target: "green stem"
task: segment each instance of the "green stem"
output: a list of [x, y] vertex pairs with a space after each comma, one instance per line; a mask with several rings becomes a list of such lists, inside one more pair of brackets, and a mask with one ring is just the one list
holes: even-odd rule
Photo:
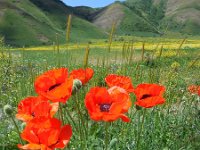
[[109, 137], [108, 131], [109, 123], [107, 122], [105, 122], [105, 150], [108, 150], [108, 139], [109, 141], [108, 135]]
[[63, 104], [59, 103], [59, 117], [62, 122], [63, 126], [65, 123], [64, 122], [62, 109], [62, 105]]
[[86, 133], [87, 135], [87, 131], [86, 126], [84, 121], [83, 116], [81, 112], [80, 106], [77, 100], [78, 100], [78, 98], [77, 93], [75, 97], [75, 102], [77, 107], [78, 115], [79, 113], [80, 120], [83, 125], [83, 127], [85, 131], [85, 135], [86, 137], [84, 138], [87, 138]]
[[68, 116], [72, 122], [77, 132], [78, 132], [78, 130], [76, 126], [76, 124], [74, 120], [68, 110], [67, 108], [66, 111], [66, 112]]
[[23, 143], [23, 142], [21, 138], [19, 129], [12, 115], [11, 118], [11, 119], [13, 122], [19, 136], [20, 142], [22, 145]]
[[144, 124], [144, 120], [146, 112], [146, 109], [144, 109], [143, 114], [141, 125], [138, 135], [137, 144], [137, 150], [139, 150], [140, 143], [141, 135], [143, 128]]

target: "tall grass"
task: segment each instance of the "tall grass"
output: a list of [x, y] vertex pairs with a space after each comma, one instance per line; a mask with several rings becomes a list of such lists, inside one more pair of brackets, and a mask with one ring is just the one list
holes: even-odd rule
[[70, 38], [71, 26], [72, 15], [70, 14], [67, 19], [66, 33], [66, 39], [67, 47], [70, 41]]
[[109, 40], [108, 51], [110, 52], [113, 39], [114, 33], [116, 29], [116, 22], [114, 21], [112, 25], [112, 26], [109, 36]]

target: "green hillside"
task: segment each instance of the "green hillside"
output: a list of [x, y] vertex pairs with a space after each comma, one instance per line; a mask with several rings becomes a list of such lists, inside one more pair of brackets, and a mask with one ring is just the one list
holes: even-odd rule
[[5, 0], [0, 2], [2, 6], [1, 7], [1, 13], [2, 13], [0, 21], [0, 34], [5, 37], [6, 43], [10, 44], [14, 46], [39, 45], [40, 44], [50, 43], [51, 40], [53, 40], [55, 31], [58, 30], [45, 14], [27, 0], [22, 1], [18, 2], [12, 2]]
[[164, 23], [168, 22], [169, 29], [180, 32], [184, 34], [199, 35], [200, 33], [200, 1], [198, 0], [189, 0], [191, 1], [183, 0], [168, 0], [166, 4], [166, 9], [165, 16], [163, 20]]
[[152, 25], [153, 24], [144, 18], [140, 16], [129, 8], [124, 6], [123, 8], [124, 14], [125, 14], [123, 19], [122, 20], [121, 24], [119, 25], [118, 32], [121, 34], [138, 34], [138, 32], [142, 32], [147, 34], [148, 33], [160, 33], [158, 32], [156, 27]]
[[117, 33], [121, 35], [132, 35], [136, 34], [140, 32], [145, 33], [159, 33], [156, 27], [150, 22], [146, 19], [138, 14], [136, 12], [126, 5], [119, 2], [117, 2], [104, 8], [95, 13], [92, 18], [92, 22], [99, 27], [103, 29], [108, 31], [111, 29], [113, 22], [116, 22], [117, 26]]
[[71, 42], [76, 42], [89, 41], [92, 39], [106, 38], [107, 36], [106, 32], [110, 32], [113, 22], [116, 22], [116, 33], [119, 35], [137, 35], [148, 36], [163, 35], [166, 33], [178, 33], [182, 35], [200, 35], [200, 5], [199, 0], [127, 0], [124, 2], [116, 2], [108, 6], [101, 8], [92, 8], [84, 6], [75, 7], [67, 6], [60, 0], [0, 0], [0, 36], [4, 36], [6, 43], [15, 46], [47, 45], [52, 44], [55, 40], [56, 32], [59, 37], [59, 43], [65, 43], [66, 26], [66, 22], [68, 14], [73, 14], [72, 21], [71, 38]]
[[[0, 35], [5, 37], [6, 43], [15, 46], [28, 46], [33, 45], [52, 44], [53, 41], [55, 41], [55, 36], [57, 32], [59, 36], [59, 41], [63, 43], [65, 40], [65, 32], [67, 15], [72, 13], [71, 7], [65, 6], [61, 1], [57, 0], [34, 0], [30, 0], [16, 1], [2, 0], [0, 3]], [[105, 36], [105, 33], [92, 24], [85, 20], [79, 18], [73, 15], [72, 26], [72, 41], [78, 41], [87, 40], [90, 38], [101, 38]]]
[[99, 9], [100, 8], [93, 8], [86, 6], [78, 6], [73, 8], [73, 13], [78, 16], [89, 21], [91, 21], [92, 17], [92, 15], [96, 13]]
[[196, 34], [200, 34], [200, 4], [199, 0], [127, 0], [124, 4], [128, 7], [138, 15], [146, 20], [154, 26], [161, 34], [167, 31], [178, 32], [182, 34], [189, 34], [193, 35]]

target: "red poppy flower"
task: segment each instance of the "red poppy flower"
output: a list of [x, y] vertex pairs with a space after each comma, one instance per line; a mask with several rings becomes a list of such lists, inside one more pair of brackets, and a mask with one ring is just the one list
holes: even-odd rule
[[72, 129], [70, 125], [66, 125], [62, 127], [61, 126], [61, 121], [55, 118], [51, 118], [39, 117], [40, 118], [35, 118], [28, 122], [27, 125], [21, 135], [22, 139], [29, 142], [30, 143], [23, 146], [19, 144], [18, 146], [20, 149], [29, 150], [42, 150], [40, 149], [47, 150], [53, 150], [56, 148], [64, 148], [68, 143], [72, 135]]
[[188, 91], [193, 94], [196, 94], [200, 95], [200, 86], [196, 85], [192, 85], [188, 86]]
[[84, 70], [84, 69], [73, 70], [70, 74], [71, 77], [73, 77], [73, 79], [79, 79], [82, 83], [84, 86], [93, 76], [94, 72], [91, 68], [87, 68], [87, 69]]
[[101, 120], [106, 121], [110, 121], [108, 122], [114, 121], [120, 118], [125, 122], [129, 122], [131, 120], [126, 116], [123, 114], [129, 111], [127, 110], [129, 109], [131, 105], [131, 101], [128, 93], [123, 89], [119, 87], [115, 86], [107, 90], [106, 88], [96, 87], [92, 88], [87, 94], [85, 100], [85, 104], [91, 118], [92, 119], [96, 121], [100, 121]]
[[23, 121], [27, 122], [36, 117], [44, 116], [47, 117], [53, 117], [56, 112], [58, 111], [59, 103], [52, 103], [50, 104], [45, 98], [39, 97], [27, 97], [19, 103], [18, 108], [18, 113], [16, 114], [16, 118]]
[[166, 87], [155, 84], [141, 84], [139, 85], [138, 85], [134, 92], [136, 96], [137, 100], [135, 104], [142, 107], [149, 108], [150, 108], [159, 104], [163, 104], [165, 101], [166, 100], [162, 97], [165, 90], [165, 88]]
[[111, 74], [109, 75], [105, 78], [105, 80], [106, 82], [109, 87], [116, 86], [118, 86], [125, 89], [126, 91], [130, 92], [134, 92], [134, 88], [132, 84], [131, 78], [130, 77], [115, 75], [116, 74]]
[[35, 82], [35, 89], [38, 94], [54, 102], [61, 102], [65, 103], [69, 98], [70, 97], [72, 92], [73, 80], [70, 76], [70, 78], [68, 78], [68, 72], [67, 68], [59, 68], [61, 69], [56, 69], [50, 70], [46, 72], [38, 77], [37, 78]]

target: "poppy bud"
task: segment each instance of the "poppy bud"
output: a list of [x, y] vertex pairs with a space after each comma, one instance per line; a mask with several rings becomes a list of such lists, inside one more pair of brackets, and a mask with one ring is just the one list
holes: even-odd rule
[[137, 105], [134, 107], [138, 110], [141, 110], [143, 108]]
[[4, 106], [4, 113], [8, 115], [11, 115], [13, 113], [13, 109], [12, 106], [7, 104], [7, 105]]
[[74, 82], [73, 83], [72, 92], [73, 94], [77, 92], [82, 86], [82, 82], [80, 80], [76, 79], [72, 81]]

